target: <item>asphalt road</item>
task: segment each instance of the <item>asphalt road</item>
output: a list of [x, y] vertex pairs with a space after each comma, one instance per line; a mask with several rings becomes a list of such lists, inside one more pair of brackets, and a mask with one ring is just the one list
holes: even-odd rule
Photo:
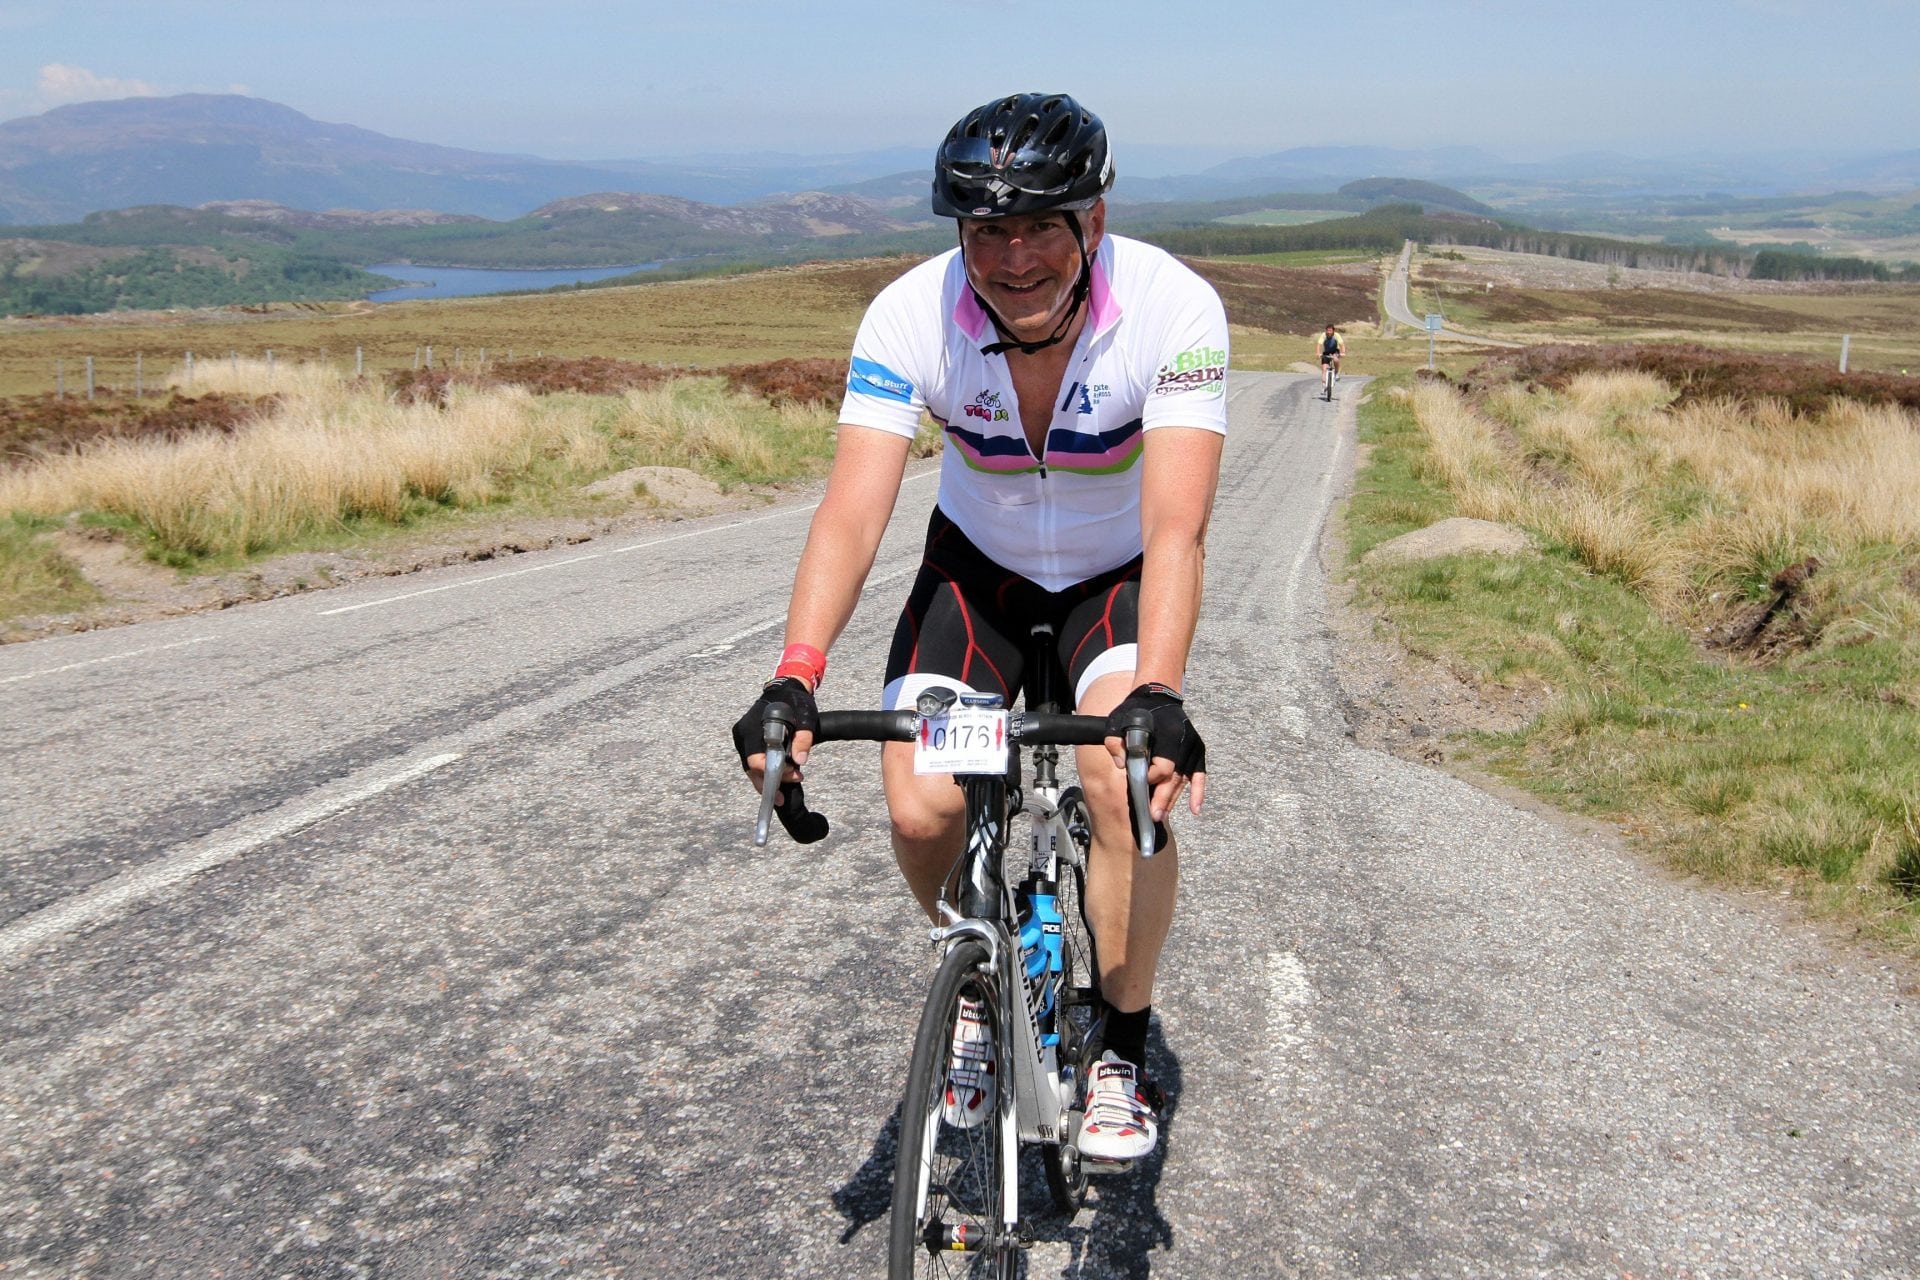
[[[152, 624], [0, 649], [0, 1274], [11, 1276], [872, 1276], [880, 1272], [896, 1094], [932, 954], [887, 855], [871, 747], [816, 754], [809, 793], [838, 825], [823, 846], [750, 849], [751, 803], [724, 732], [776, 655], [784, 594], [809, 511], [796, 506]], [[1316, 537], [1351, 468], [1354, 380], [1324, 405], [1310, 376], [1234, 374], [1230, 439], [1190, 693], [1213, 761], [1206, 815], [1188, 823], [1181, 911], [1158, 991], [1153, 1067], [1172, 1098], [1162, 1153], [1070, 1222], [1036, 1211], [1029, 1276], [1911, 1276], [1920, 1272], [1920, 1036], [1897, 974], [1828, 945], [1766, 903], [1698, 889], [1435, 771], [1354, 745], [1334, 678]], [[828, 705], [869, 703], [933, 489], [911, 479], [861, 612], [834, 657]]]
[[[1412, 314], [1409, 299], [1410, 258], [1414, 247], [1413, 241], [1405, 241], [1396, 263], [1383, 287], [1383, 303], [1390, 319], [1418, 331], [1425, 331], [1425, 319]], [[1513, 341], [1468, 333], [1443, 323], [1443, 328], [1436, 333], [1439, 338], [1471, 342], [1478, 345], [1505, 348], [1518, 348], [1525, 344]]]

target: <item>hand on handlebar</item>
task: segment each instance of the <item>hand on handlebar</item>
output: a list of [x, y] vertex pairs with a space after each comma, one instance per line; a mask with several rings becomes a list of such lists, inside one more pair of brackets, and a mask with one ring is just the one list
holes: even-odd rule
[[[812, 692], [802, 680], [789, 677], [771, 680], [749, 711], [734, 724], [732, 732], [737, 753], [751, 781], [763, 795], [777, 788], [771, 809], [794, 840], [807, 844], [825, 837], [829, 828], [825, 818], [806, 810], [801, 769], [819, 726], [817, 707]], [[777, 779], [770, 782], [767, 776], [770, 755], [777, 761]], [[756, 833], [756, 843], [765, 844], [764, 807], [762, 829]]]
[[1199, 814], [1203, 799], [1206, 767], [1204, 742], [1186, 715], [1182, 698], [1167, 686], [1150, 683], [1135, 689], [1108, 716], [1112, 735], [1105, 743], [1117, 766], [1125, 767], [1123, 736], [1128, 728], [1146, 727], [1150, 734], [1152, 756], [1147, 773], [1151, 819], [1157, 824], [1163, 822], [1176, 804], [1181, 788], [1191, 784], [1188, 800], [1190, 812]]

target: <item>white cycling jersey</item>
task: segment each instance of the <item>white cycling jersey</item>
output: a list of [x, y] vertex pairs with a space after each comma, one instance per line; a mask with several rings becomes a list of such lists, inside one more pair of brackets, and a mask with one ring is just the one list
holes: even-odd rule
[[1139, 512], [1143, 433], [1164, 425], [1226, 431], [1227, 322], [1212, 286], [1170, 255], [1141, 241], [1105, 236], [1092, 264], [1088, 320], [1075, 346], [1040, 457], [1036, 457], [1019, 422], [1018, 403], [1005, 355], [981, 352], [1000, 337], [969, 285], [958, 248], [913, 268], [882, 291], [867, 310], [856, 339], [840, 422], [914, 436], [924, 410], [945, 429], [946, 445], [938, 498], [940, 509], [994, 562], [1054, 592], [1125, 563], [1143, 551]]

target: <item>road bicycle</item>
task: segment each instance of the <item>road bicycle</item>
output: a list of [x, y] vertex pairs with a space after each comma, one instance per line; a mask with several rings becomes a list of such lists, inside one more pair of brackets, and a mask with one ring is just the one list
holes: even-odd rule
[[[822, 712], [814, 741], [914, 741], [933, 772], [952, 772], [965, 793], [965, 844], [938, 900], [942, 924], [930, 932], [942, 954], [915, 1035], [900, 1114], [889, 1237], [889, 1277], [1014, 1276], [1030, 1238], [1019, 1217], [1019, 1147], [1040, 1146], [1051, 1202], [1065, 1214], [1082, 1207], [1090, 1172], [1120, 1172], [1130, 1165], [1084, 1159], [1077, 1148], [1086, 1083], [1098, 1048], [1101, 1009], [1095, 949], [1084, 902], [1091, 823], [1082, 788], [1058, 783], [1059, 746], [1102, 744], [1110, 734], [1107, 718], [1056, 713], [1052, 690], [1065, 682], [1051, 648], [1052, 629], [1041, 625], [1030, 639], [1028, 711], [1010, 712], [998, 696], [929, 689], [911, 710]], [[791, 727], [786, 707], [766, 713], [767, 771], [754, 842], [764, 846], [773, 815], [801, 840], [824, 835], [824, 823], [791, 783], [787, 805], [776, 805]], [[1156, 851], [1146, 781], [1150, 738], [1144, 714], [1123, 733], [1136, 842], [1144, 857]], [[958, 1054], [961, 1073], [985, 1073], [993, 1082], [991, 1108], [970, 1116], [951, 1093]], [[1009, 821], [1024, 812], [1031, 822], [1026, 874], [1015, 885], [1006, 876]], [[989, 1052], [969, 1034], [976, 1023], [988, 1029]], [[1022, 749], [1032, 756], [1032, 784], [1023, 783]]]
[[1322, 362], [1323, 382], [1323, 398], [1330, 403], [1334, 398], [1333, 389], [1336, 378], [1335, 366], [1331, 360], [1323, 358]]

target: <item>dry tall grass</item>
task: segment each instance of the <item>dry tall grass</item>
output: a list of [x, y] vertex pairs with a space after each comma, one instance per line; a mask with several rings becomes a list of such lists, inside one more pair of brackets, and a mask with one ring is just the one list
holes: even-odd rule
[[348, 368], [321, 362], [277, 360], [271, 363], [261, 358], [215, 357], [196, 360], [190, 371], [184, 363], [175, 366], [164, 378], [165, 387], [196, 396], [212, 392], [253, 397], [271, 394], [304, 397], [334, 394], [352, 382]]
[[[437, 507], [472, 507], [521, 492], [568, 491], [615, 468], [643, 464], [687, 466], [725, 480], [769, 481], [820, 468], [831, 451], [832, 412], [820, 406], [771, 405], [754, 397], [726, 392], [717, 379], [690, 379], [617, 398], [574, 395], [536, 396], [520, 387], [450, 387], [445, 403], [405, 403], [327, 367], [215, 362], [227, 377], [221, 389], [249, 395], [275, 389], [282, 399], [268, 417], [230, 436], [110, 441], [0, 476], [0, 511], [46, 518], [93, 511], [135, 521], [167, 553], [189, 557], [238, 556], [280, 547], [362, 520], [398, 523]], [[207, 388], [197, 368], [193, 386]]]
[[[1424, 384], [1414, 395], [1415, 414], [1431, 448], [1430, 470], [1451, 490], [1462, 514], [1522, 524], [1569, 547], [1588, 567], [1639, 590], [1670, 615], [1711, 612], [1710, 606], [1751, 596], [1781, 570], [1811, 554], [1830, 566], [1844, 565], [1876, 548], [1909, 558], [1920, 553], [1920, 418], [1900, 408], [1837, 400], [1816, 416], [1798, 415], [1781, 403], [1698, 402], [1670, 410], [1675, 392], [1650, 374], [1626, 373], [1581, 374], [1560, 393], [1502, 388], [1483, 412], [1450, 387]], [[1839, 605], [1830, 622], [1848, 614], [1848, 606]]]

